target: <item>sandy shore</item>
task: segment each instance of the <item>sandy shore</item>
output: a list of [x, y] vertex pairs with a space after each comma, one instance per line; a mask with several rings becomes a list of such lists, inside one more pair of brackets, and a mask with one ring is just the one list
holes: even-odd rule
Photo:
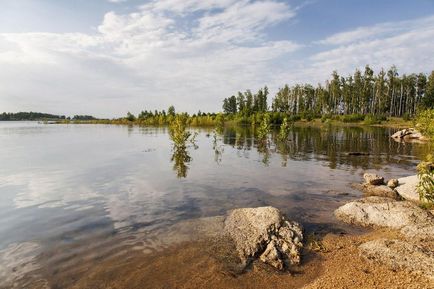
[[233, 255], [233, 249], [231, 244], [224, 240], [217, 238], [192, 242], [184, 242], [170, 247], [163, 251], [145, 254], [138, 252], [117, 256], [103, 262], [84, 268], [76, 268], [87, 273], [75, 276], [65, 276], [61, 274], [57, 274], [41, 284], [34, 283], [35, 288], [59, 288], [89, 289], [162, 288], [300, 288], [308, 289], [321, 288], [419, 288], [434, 288], [433, 282], [419, 275], [403, 271], [393, 271], [382, 265], [370, 263], [360, 256], [357, 247], [363, 242], [381, 237], [394, 238], [400, 238], [397, 233], [383, 230], [356, 235], [340, 234], [329, 234], [305, 250], [303, 256], [303, 263], [300, 267], [294, 268], [289, 272], [278, 272], [259, 262], [255, 262], [247, 271], [243, 272], [237, 266], [237, 257]]

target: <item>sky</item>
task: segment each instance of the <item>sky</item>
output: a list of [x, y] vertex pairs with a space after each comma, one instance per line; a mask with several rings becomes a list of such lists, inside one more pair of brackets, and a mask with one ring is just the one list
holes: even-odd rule
[[67, 115], [88, 114], [100, 117], [121, 117], [129, 111], [136, 114], [143, 110], [162, 110], [173, 104], [179, 112], [221, 111], [222, 99], [245, 89], [257, 90], [267, 84], [272, 97], [280, 87], [297, 83], [323, 83], [335, 69], [342, 75], [348, 75], [368, 64], [376, 71], [396, 65], [400, 74], [418, 72], [430, 73], [434, 68], [434, 0], [346, 0], [160, 0], [0, 0], [0, 112], [35, 111]]

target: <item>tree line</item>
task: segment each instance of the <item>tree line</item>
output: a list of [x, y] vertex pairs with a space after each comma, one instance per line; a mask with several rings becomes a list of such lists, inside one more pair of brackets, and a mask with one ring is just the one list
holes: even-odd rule
[[434, 70], [428, 77], [425, 73], [399, 75], [397, 68], [393, 66], [387, 70], [382, 69], [376, 75], [368, 64], [363, 71], [356, 69], [353, 75], [340, 76], [337, 71], [332, 72], [331, 79], [326, 81], [324, 85], [298, 84], [291, 86], [286, 85], [278, 90], [269, 107], [267, 103], [268, 87], [261, 88], [255, 95], [249, 90], [224, 98], [222, 107], [225, 114], [246, 116], [267, 111], [301, 115], [311, 114], [316, 117], [326, 114], [334, 115], [365, 114], [380, 115], [392, 117], [414, 116], [418, 110], [434, 108]]

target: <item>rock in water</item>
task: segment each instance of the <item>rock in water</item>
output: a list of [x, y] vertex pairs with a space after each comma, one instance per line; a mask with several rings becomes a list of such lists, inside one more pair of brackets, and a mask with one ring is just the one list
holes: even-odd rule
[[364, 177], [365, 181], [367, 184], [376, 185], [380, 185], [384, 184], [384, 178], [379, 176], [375, 174], [369, 173], [365, 173], [363, 177]]
[[225, 232], [233, 239], [239, 256], [243, 264], [246, 265], [250, 262], [259, 257], [260, 260], [280, 270], [284, 269], [292, 265], [298, 265], [300, 262], [300, 251], [303, 245], [302, 242], [303, 238], [302, 227], [298, 223], [286, 220], [279, 210], [273, 207], [261, 207], [257, 208], [245, 208], [232, 210], [225, 221]]
[[359, 248], [362, 257], [366, 258], [368, 260], [384, 264], [393, 270], [402, 269], [421, 274], [433, 280], [434, 280], [434, 252], [422, 248], [416, 245], [397, 240], [379, 239], [362, 244]]
[[434, 217], [431, 213], [420, 208], [412, 202], [406, 201], [398, 201], [387, 198], [377, 197], [369, 197], [357, 200], [346, 204], [338, 208], [335, 212], [335, 216], [342, 221], [366, 227], [370, 226], [377, 227], [385, 227], [398, 230], [408, 238], [412, 239], [427, 240], [434, 240]]

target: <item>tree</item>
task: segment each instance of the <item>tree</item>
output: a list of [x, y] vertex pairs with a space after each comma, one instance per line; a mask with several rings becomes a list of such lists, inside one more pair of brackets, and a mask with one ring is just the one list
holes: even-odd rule
[[428, 78], [428, 81], [426, 85], [426, 89], [424, 97], [422, 102], [424, 107], [427, 108], [434, 108], [434, 71], [432, 71]]
[[169, 116], [174, 116], [176, 113], [175, 108], [172, 104], [171, 106], [169, 106], [167, 113]]
[[126, 119], [131, 122], [135, 121], [136, 119], [136, 118], [132, 113], [128, 112], [127, 115]]

